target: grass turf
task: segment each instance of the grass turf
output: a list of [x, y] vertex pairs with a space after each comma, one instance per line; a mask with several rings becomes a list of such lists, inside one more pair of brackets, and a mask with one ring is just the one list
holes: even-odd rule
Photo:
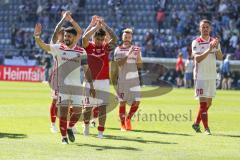
[[199, 160], [203, 159], [218, 160], [240, 159], [240, 130], [238, 124], [240, 120], [240, 106], [239, 91], [218, 91], [217, 95], [209, 112], [209, 123], [213, 136], [208, 136], [203, 134], [198, 134], [194, 133], [191, 127], [196, 114], [198, 102], [193, 97], [193, 90], [188, 89], [175, 89], [167, 94], [157, 97], [142, 99], [139, 111], [135, 116], [133, 124], [134, 130], [130, 132], [123, 132], [119, 131], [118, 109], [117, 108], [108, 114], [104, 139], [99, 139], [95, 138], [97, 133], [96, 128], [91, 128], [89, 137], [84, 137], [81, 133], [81, 125], [79, 122], [77, 127], [80, 133], [76, 135], [76, 142], [68, 145], [62, 145], [61, 140], [60, 133], [54, 134], [50, 133], [49, 105], [51, 101], [50, 96], [50, 90], [47, 84], [39, 83], [0, 82], [0, 159], [13, 160], [25, 159], [54, 160], [68, 159], [99, 160], [105, 159], [110, 160], [133, 160], [138, 159], [161, 160], [165, 159], [170, 160], [180, 159], [185, 160], [195, 159]]

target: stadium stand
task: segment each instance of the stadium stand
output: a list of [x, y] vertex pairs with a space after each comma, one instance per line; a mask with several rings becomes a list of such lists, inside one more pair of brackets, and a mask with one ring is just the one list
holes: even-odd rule
[[[183, 58], [187, 58], [191, 53], [191, 43], [198, 33], [198, 23], [202, 18], [206, 18], [212, 21], [213, 25], [213, 36], [217, 36], [221, 37], [221, 44], [224, 55], [230, 54], [232, 60], [240, 60], [240, 40], [239, 36], [240, 32], [240, 0], [194, 0], [190, 1], [186, 0], [39, 0], [35, 1], [15, 0], [2, 0], [0, 8], [0, 64], [6, 62], [13, 64], [17, 61], [21, 61], [23, 65], [39, 65], [43, 61], [40, 57], [45, 54], [37, 47], [32, 37], [35, 23], [40, 22], [43, 26], [43, 32], [42, 37], [44, 41], [49, 42], [55, 25], [59, 20], [61, 15], [61, 11], [66, 10], [70, 10], [73, 14], [74, 19], [76, 19], [84, 30], [90, 22], [91, 16], [96, 15], [102, 16], [105, 20], [116, 32], [120, 37], [122, 28], [131, 27], [134, 29], [134, 42], [138, 45], [142, 47], [142, 51], [143, 57], [158, 58], [176, 58], [179, 52], [183, 53]], [[159, 16], [161, 20], [159, 24]]]
[[[189, 47], [191, 42], [198, 32], [198, 23], [201, 18], [207, 18], [212, 20], [214, 28], [213, 33], [214, 36], [220, 36], [223, 49], [223, 52], [232, 54], [234, 59], [239, 59], [239, 39], [240, 17], [238, 13], [240, 12], [240, 2], [236, 0], [206, 0], [202, 1], [198, 0], [194, 0], [190, 3], [186, 0], [140, 0], [87, 0], [38, 0], [36, 5], [36, 1], [13, 0], [9, 1], [5, 1], [5, 4], [1, 5], [0, 16], [0, 42], [1, 54], [8, 56], [12, 56], [16, 55], [32, 57], [33, 55], [32, 51], [42, 53], [35, 48], [34, 42], [31, 38], [34, 25], [37, 21], [42, 23], [48, 34], [43, 35], [44, 39], [48, 41], [55, 25], [59, 19], [62, 10], [71, 10], [78, 21], [83, 28], [86, 28], [92, 15], [96, 14], [104, 17], [107, 22], [120, 34], [120, 30], [125, 27], [134, 27], [135, 35], [134, 39], [135, 43], [143, 47], [143, 56], [148, 57], [175, 57], [180, 51], [186, 59], [190, 51]], [[165, 13], [165, 17], [162, 22], [161, 28], [158, 29], [156, 17], [159, 8]]]

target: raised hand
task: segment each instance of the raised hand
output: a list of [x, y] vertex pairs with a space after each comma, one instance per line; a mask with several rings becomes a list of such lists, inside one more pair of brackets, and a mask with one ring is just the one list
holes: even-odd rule
[[134, 53], [135, 47], [133, 46], [131, 46], [128, 53], [128, 56], [130, 56]]
[[72, 20], [71, 13], [69, 12], [67, 12], [65, 18], [66, 21], [70, 22]]
[[220, 39], [216, 38], [214, 40], [210, 42], [210, 49], [212, 49], [218, 46], [219, 42], [219, 40]]
[[96, 22], [96, 26], [94, 26], [98, 29], [102, 28], [101, 27], [101, 22], [99, 20]]
[[96, 15], [95, 15], [91, 17], [93, 18], [92, 19], [90, 24], [93, 26], [96, 25], [96, 24], [100, 17]]
[[42, 30], [42, 25], [39, 23], [38, 22], [35, 26], [34, 34], [35, 36], [39, 36], [41, 34]]
[[102, 17], [100, 17], [99, 21], [101, 24], [101, 26], [105, 28], [107, 25]]

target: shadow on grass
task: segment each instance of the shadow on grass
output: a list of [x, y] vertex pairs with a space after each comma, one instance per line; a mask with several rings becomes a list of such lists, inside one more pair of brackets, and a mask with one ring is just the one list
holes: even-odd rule
[[25, 134], [9, 133], [1, 133], [0, 131], [0, 138], [7, 138], [14, 139], [27, 138], [27, 135]]
[[[137, 142], [147, 144], [151, 143], [160, 144], [178, 144], [174, 142], [165, 142], [161, 141], [149, 140], [142, 139], [141, 137], [131, 138], [129, 138], [121, 136], [105, 135], [104, 134], [104, 139], [117, 140], [126, 141], [133, 142]], [[96, 135], [93, 135], [91, 136], [96, 137]]]
[[121, 150], [136, 151], [141, 151], [140, 149], [132, 147], [123, 146], [119, 147], [111, 146], [104, 146], [106, 145], [102, 146], [100, 145], [86, 144], [76, 144], [77, 146], [86, 147], [92, 147], [97, 148], [95, 149], [99, 151], [108, 150]]
[[213, 134], [213, 136], [218, 136], [225, 137], [236, 138], [240, 138], [240, 135], [236, 135], [222, 134]]
[[[193, 136], [189, 134], [180, 133], [176, 133], [168, 132], [157, 131], [143, 130], [133, 130], [129, 132], [137, 132], [144, 133], [159, 134], [171, 135], [184, 136]], [[118, 128], [108, 128], [106, 129], [113, 130], [119, 130], [120, 132], [120, 129]]]

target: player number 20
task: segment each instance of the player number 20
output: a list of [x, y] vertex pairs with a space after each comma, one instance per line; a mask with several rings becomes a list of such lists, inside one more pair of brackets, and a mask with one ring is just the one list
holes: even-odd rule
[[203, 93], [203, 89], [197, 89], [197, 95], [202, 95]]

